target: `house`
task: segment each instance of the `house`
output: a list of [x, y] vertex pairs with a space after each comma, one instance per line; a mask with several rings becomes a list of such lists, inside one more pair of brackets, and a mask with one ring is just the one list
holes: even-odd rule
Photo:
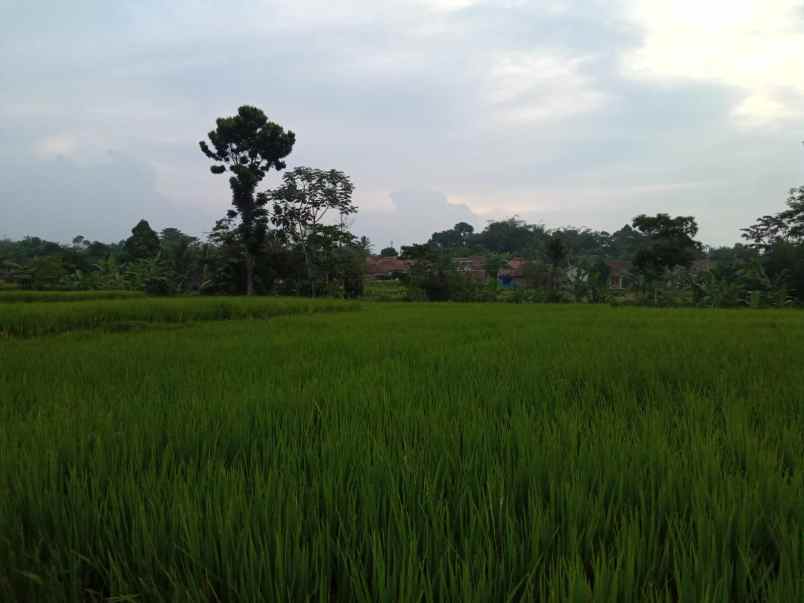
[[481, 282], [485, 281], [488, 277], [486, 266], [486, 258], [483, 256], [470, 256], [466, 257], [454, 258], [453, 261], [457, 272], [461, 273], [473, 280]]
[[395, 278], [402, 274], [407, 274], [412, 264], [411, 260], [404, 260], [396, 257], [374, 256], [367, 257], [367, 264], [366, 277], [370, 279], [386, 279]]
[[610, 260], [606, 262], [609, 269], [609, 288], [615, 290], [622, 290], [626, 288], [628, 281], [629, 273], [631, 266], [630, 262], [618, 260]]
[[707, 258], [697, 260], [693, 261], [690, 267], [690, 271], [694, 274], [698, 274], [711, 271], [713, 268], [713, 263], [711, 259]]
[[503, 288], [517, 288], [525, 285], [525, 268], [528, 262], [524, 258], [514, 257], [504, 266], [498, 271], [497, 278], [499, 285]]

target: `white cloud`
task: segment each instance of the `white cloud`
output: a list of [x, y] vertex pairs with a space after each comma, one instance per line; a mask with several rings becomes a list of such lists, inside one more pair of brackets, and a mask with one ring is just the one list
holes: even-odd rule
[[539, 122], [563, 118], [596, 110], [607, 102], [608, 96], [597, 88], [594, 80], [584, 72], [583, 66], [591, 61], [592, 57], [565, 57], [546, 51], [537, 51], [499, 53], [491, 71], [490, 99], [502, 121], [527, 122]]
[[752, 126], [764, 126], [783, 119], [791, 118], [796, 116], [796, 111], [786, 103], [778, 99], [763, 93], [749, 95], [733, 109], [733, 115], [738, 118], [743, 125]]
[[43, 159], [61, 156], [65, 157], [72, 155], [77, 148], [77, 141], [72, 136], [64, 134], [53, 135], [48, 136], [36, 142], [34, 146], [34, 154], [38, 157]]
[[479, 0], [422, 0], [423, 5], [431, 9], [436, 11], [451, 12], [468, 8], [479, 3]]
[[767, 124], [804, 114], [804, 102], [796, 95], [804, 95], [804, 4], [799, 0], [634, 0], [627, 15], [641, 30], [644, 36], [641, 45], [624, 56], [624, 71], [632, 77], [661, 80], [689, 80], [727, 85], [741, 91], [745, 97], [734, 109], [734, 117], [743, 123], [755, 125]]

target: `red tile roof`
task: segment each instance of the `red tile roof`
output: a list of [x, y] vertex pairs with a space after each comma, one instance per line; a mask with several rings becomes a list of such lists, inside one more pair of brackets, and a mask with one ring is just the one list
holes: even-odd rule
[[474, 271], [480, 271], [485, 272], [486, 264], [486, 258], [483, 256], [469, 256], [467, 257], [458, 257], [453, 260], [459, 270], [476, 272]]
[[606, 262], [606, 263], [609, 268], [611, 276], [617, 276], [622, 275], [626, 273], [630, 270], [631, 266], [631, 262], [619, 260], [610, 260]]
[[395, 272], [406, 273], [408, 272], [412, 263], [410, 260], [404, 260], [396, 257], [370, 256], [367, 259], [367, 276], [378, 276], [390, 274]]

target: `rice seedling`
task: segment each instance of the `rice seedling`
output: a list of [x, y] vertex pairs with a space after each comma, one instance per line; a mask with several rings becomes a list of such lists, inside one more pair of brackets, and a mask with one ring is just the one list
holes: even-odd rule
[[790, 311], [700, 311], [582, 306], [383, 304], [363, 304], [363, 311], [194, 324], [187, 329], [67, 333], [57, 337], [5, 338], [0, 347], [0, 601], [657, 601], [804, 601], [804, 384], [799, 368], [804, 346], [804, 315]]

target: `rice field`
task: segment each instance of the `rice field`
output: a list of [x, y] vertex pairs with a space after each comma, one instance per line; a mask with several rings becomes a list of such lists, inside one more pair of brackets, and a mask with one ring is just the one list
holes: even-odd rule
[[84, 301], [108, 299], [127, 299], [144, 298], [144, 293], [139, 291], [126, 291], [122, 290], [102, 291], [93, 290], [83, 291], [39, 291], [14, 289], [4, 290], [0, 287], [0, 303], [21, 303], [67, 301]]
[[[37, 304], [32, 324], [54, 311], [61, 328], [8, 328], [0, 344], [0, 601], [612, 601], [713, 602], [804, 601], [804, 314], [794, 311], [665, 310], [584, 306], [365, 303], [342, 313], [301, 300], [284, 300], [306, 309], [261, 320], [192, 321], [177, 330], [149, 327], [125, 333], [86, 329], [97, 323], [69, 319], [78, 304]], [[102, 310], [110, 304], [147, 304], [172, 300], [82, 302]], [[9, 325], [8, 304], [0, 309], [0, 323]], [[192, 306], [205, 300], [175, 300]]]
[[330, 299], [298, 299], [274, 297], [235, 298], [231, 297], [177, 297], [162, 298], [122, 299], [51, 303], [30, 303], [0, 306], [0, 337], [30, 337], [86, 329], [121, 331], [170, 324], [185, 324], [200, 321], [242, 319], [263, 319], [290, 314], [347, 311], [359, 309], [359, 303]]

